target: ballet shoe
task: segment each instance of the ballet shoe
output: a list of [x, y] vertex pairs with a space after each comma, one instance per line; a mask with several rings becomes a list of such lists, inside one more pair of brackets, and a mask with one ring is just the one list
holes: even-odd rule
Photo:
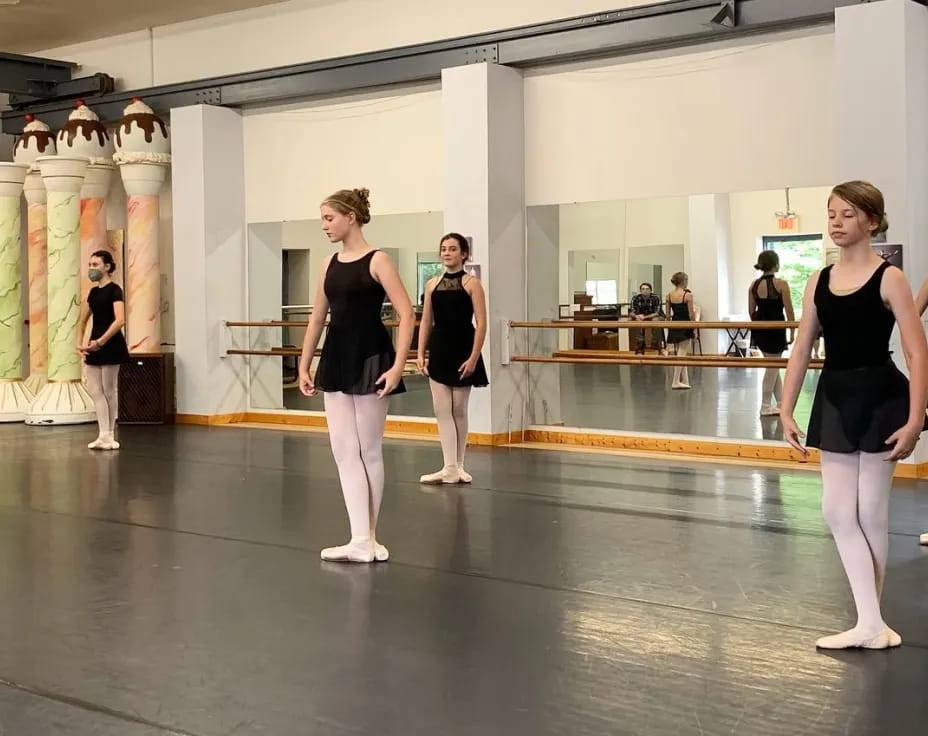
[[105, 441], [102, 437], [98, 437], [97, 439], [87, 445], [88, 449], [97, 450], [104, 449]]
[[115, 440], [108, 440], [100, 449], [111, 451], [120, 450], [120, 443]]
[[820, 638], [816, 643], [817, 648], [826, 650], [861, 649], [881, 650], [901, 645], [902, 637], [888, 627], [884, 627], [881, 631], [874, 636], [855, 628], [838, 634]]
[[374, 561], [379, 562], [385, 562], [389, 560], [389, 552], [387, 548], [383, 545], [375, 541], [374, 546]]
[[780, 411], [778, 407], [773, 405], [766, 405], [761, 408], [760, 415], [765, 417], [776, 416], [780, 415]]
[[457, 471], [460, 479], [460, 483], [468, 484], [472, 483], [473, 479], [471, 475], [464, 470], [463, 466], [458, 466]]
[[374, 546], [369, 538], [362, 539], [352, 539], [349, 543], [345, 545], [328, 548], [323, 549], [320, 554], [322, 560], [332, 562], [369, 563], [374, 561], [375, 557]]
[[458, 484], [462, 482], [461, 476], [459, 472], [456, 468], [443, 468], [442, 470], [435, 473], [424, 475], [420, 477], [420, 483], [426, 485], [440, 485], [445, 484], [449, 485]]
[[928, 546], [928, 533], [924, 533], [920, 535], [920, 544]]
[[675, 382], [671, 385], [673, 390], [684, 390], [692, 388], [689, 384], [682, 382]]

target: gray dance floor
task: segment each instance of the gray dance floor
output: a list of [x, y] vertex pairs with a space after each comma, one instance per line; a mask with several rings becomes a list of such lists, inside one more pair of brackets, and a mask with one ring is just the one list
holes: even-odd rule
[[928, 494], [923, 484], [899, 483], [891, 507], [891, 556], [884, 600], [886, 619], [905, 637], [906, 646], [891, 652], [816, 653], [814, 640], [853, 623], [853, 606], [835, 551], [819, 514], [820, 482], [810, 473], [523, 450], [477, 449], [468, 457], [474, 487], [423, 489], [414, 479], [440, 464], [437, 444], [390, 441], [386, 447], [387, 487], [380, 536], [393, 555], [390, 564], [350, 567], [319, 562], [318, 549], [344, 540], [346, 521], [326, 436], [310, 433], [198, 427], [123, 428], [121, 452], [97, 455], [86, 449], [90, 427], [34, 428], [6, 424], [0, 427], [0, 558], [4, 583], [0, 617], [0, 733], [83, 736], [341, 736], [350, 734], [463, 736], [766, 735], [924, 734], [928, 706], [928, 555], [916, 541], [928, 517]]

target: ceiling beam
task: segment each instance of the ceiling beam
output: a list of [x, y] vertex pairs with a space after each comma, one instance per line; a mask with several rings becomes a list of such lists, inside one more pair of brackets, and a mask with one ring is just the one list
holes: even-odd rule
[[[119, 120], [124, 106], [134, 97], [142, 97], [156, 110], [166, 114], [171, 108], [199, 104], [241, 107], [279, 103], [392, 85], [439, 80], [443, 68], [489, 62], [527, 68], [584, 59], [613, 58], [632, 53], [686, 46], [755, 34], [832, 23], [836, 7], [862, 3], [870, 0], [672, 0], [665, 2], [442, 41], [246, 73], [105, 95], [91, 102], [102, 120]], [[16, 134], [22, 131], [26, 112], [32, 112], [53, 127], [63, 125], [73, 105], [60, 102], [17, 104], [13, 110], [2, 113], [2, 132]]]

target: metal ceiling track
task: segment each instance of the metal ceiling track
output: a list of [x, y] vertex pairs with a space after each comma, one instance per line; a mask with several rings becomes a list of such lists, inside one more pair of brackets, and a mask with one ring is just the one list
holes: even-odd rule
[[[833, 23], [835, 8], [871, 1], [867, 0], [670, 0], [670, 1], [466, 37], [210, 79], [102, 95], [90, 99], [89, 92], [75, 93], [71, 98], [84, 95], [103, 120], [119, 120], [124, 106], [134, 97], [142, 97], [155, 109], [164, 113], [175, 107], [202, 104], [243, 107], [277, 103], [399, 84], [426, 82], [440, 79], [442, 69], [476, 63], [490, 62], [525, 68], [589, 59], [618, 57], [627, 54], [699, 44], [733, 37]], [[32, 112], [53, 127], [61, 127], [73, 107], [73, 101], [40, 99], [41, 93], [28, 99], [13, 97], [13, 109], [2, 113], [2, 133], [21, 134], [27, 112]], [[57, 66], [70, 64], [35, 59], [35, 64], [48, 65], [62, 75]], [[0, 80], [4, 79], [7, 54], [0, 56]], [[57, 81], [57, 85], [75, 84], [69, 78]]]

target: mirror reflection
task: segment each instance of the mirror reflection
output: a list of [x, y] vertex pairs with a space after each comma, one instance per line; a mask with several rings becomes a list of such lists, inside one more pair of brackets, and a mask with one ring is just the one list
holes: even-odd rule
[[[827, 186], [777, 190], [539, 206], [527, 208], [528, 268], [527, 321], [569, 325], [573, 329], [522, 329], [512, 336], [520, 352], [561, 362], [526, 364], [525, 413], [530, 425], [753, 440], [782, 440], [776, 407], [783, 369], [777, 366], [760, 367], [746, 359], [788, 357], [792, 330], [780, 329], [761, 336], [750, 328], [751, 312], [766, 319], [800, 318], [804, 283], [829, 257], [825, 243]], [[322, 262], [337, 249], [324, 237], [318, 220], [252, 224], [249, 228], [249, 319], [270, 324], [248, 329], [249, 349], [268, 352], [281, 348], [287, 355], [250, 356], [252, 408], [322, 411], [322, 396], [307, 399], [297, 390], [297, 363], [304, 327], [274, 325], [278, 321], [307, 321]], [[379, 215], [365, 228], [368, 239], [391, 256], [420, 315], [426, 281], [442, 271], [437, 244], [445, 228], [442, 212]], [[391, 399], [391, 416], [433, 417], [428, 380], [417, 375], [411, 361], [406, 376], [407, 393]], [[806, 421], [818, 375], [813, 369], [808, 375], [795, 413], [800, 423]], [[725, 324], [720, 328], [677, 329], [665, 324], [676, 319]], [[692, 363], [684, 368], [646, 361], [686, 355]], [[384, 320], [392, 319], [390, 304], [384, 304]], [[607, 357], [610, 364], [590, 363]]]

